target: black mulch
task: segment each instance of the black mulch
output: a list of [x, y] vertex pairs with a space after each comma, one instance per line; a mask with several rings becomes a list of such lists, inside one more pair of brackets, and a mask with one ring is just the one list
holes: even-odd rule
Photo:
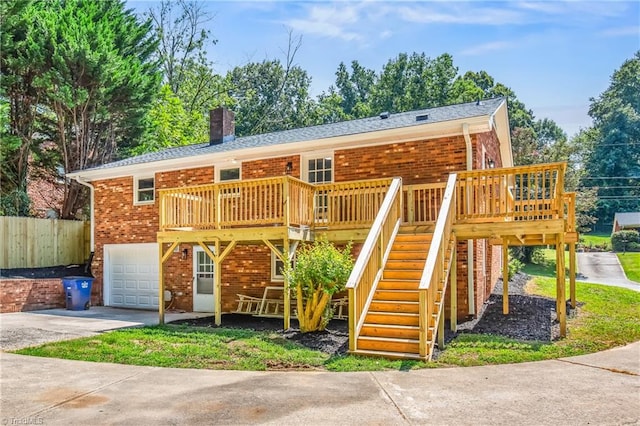
[[[499, 280], [488, 300], [481, 308], [478, 318], [459, 324], [457, 333], [451, 332], [447, 323], [445, 329], [445, 342], [449, 342], [455, 338], [458, 333], [492, 334], [520, 340], [549, 342], [557, 338], [559, 334], [555, 311], [555, 300], [526, 294], [525, 287], [530, 278], [525, 274], [519, 273], [509, 283], [509, 315], [502, 315], [502, 282]], [[292, 318], [290, 330], [283, 330], [283, 320], [278, 318], [261, 318], [237, 314], [227, 314], [222, 316], [222, 327], [252, 329], [258, 331], [270, 331], [297, 342], [309, 348], [322, 351], [331, 355], [342, 355], [348, 351], [348, 321], [340, 320], [332, 320], [324, 332], [300, 333], [297, 321]], [[215, 328], [213, 316], [199, 319], [177, 321], [172, 323]], [[566, 311], [569, 312], [569, 304]]]
[[[509, 315], [502, 315], [502, 282], [499, 280], [488, 300], [481, 308], [477, 318], [459, 324], [457, 333], [452, 333], [446, 324], [445, 343], [453, 340], [458, 333], [487, 333], [521, 340], [536, 341], [551, 341], [558, 338], [559, 333], [555, 310], [555, 300], [526, 294], [524, 289], [530, 277], [520, 272], [509, 283]], [[345, 354], [348, 349], [348, 321], [340, 320], [332, 320], [324, 332], [300, 333], [297, 321], [292, 318], [290, 330], [283, 330], [283, 320], [278, 318], [262, 318], [238, 314], [225, 314], [223, 318], [223, 328], [239, 328], [273, 332], [307, 347], [333, 355]], [[0, 278], [61, 278], [67, 276], [91, 276], [85, 272], [84, 264], [52, 267], [24, 269], [0, 269]], [[197, 319], [177, 321], [173, 324], [185, 324], [202, 327], [215, 327], [213, 316]], [[568, 304], [566, 312], [570, 312]]]
[[9, 279], [42, 279], [61, 278], [69, 276], [91, 276], [91, 274], [85, 272], [85, 265], [63, 265], [51, 267], [35, 268], [0, 269], [0, 278]]

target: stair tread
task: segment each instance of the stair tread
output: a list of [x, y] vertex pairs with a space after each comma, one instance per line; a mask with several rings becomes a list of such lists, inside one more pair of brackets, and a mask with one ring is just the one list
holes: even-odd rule
[[393, 328], [411, 330], [419, 330], [419, 326], [417, 325], [403, 325], [387, 324], [369, 323], [365, 322], [362, 327], [376, 327], [389, 328]]
[[367, 314], [385, 315], [392, 316], [406, 316], [417, 317], [420, 315], [417, 313], [395, 312], [375, 311], [368, 310]]
[[419, 339], [403, 338], [386, 337], [372, 336], [360, 336], [359, 335], [358, 340], [375, 341], [380, 341], [398, 343], [419, 343]]
[[398, 352], [394, 352], [371, 350], [366, 350], [358, 349], [355, 351], [351, 351], [350, 354], [361, 355], [378, 356], [392, 358], [399, 358], [417, 360], [422, 360], [419, 354]]

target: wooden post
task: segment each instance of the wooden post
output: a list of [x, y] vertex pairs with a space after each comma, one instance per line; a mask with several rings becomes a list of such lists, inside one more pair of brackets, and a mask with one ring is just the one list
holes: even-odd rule
[[453, 245], [452, 260], [452, 264], [450, 274], [450, 327], [451, 331], [456, 332], [457, 330], [457, 239]]
[[428, 313], [427, 302], [428, 298], [426, 290], [419, 290], [419, 355], [423, 360], [428, 360], [427, 347], [427, 340], [429, 337], [428, 335], [429, 323], [427, 319]]
[[441, 304], [439, 317], [438, 328], [438, 346], [439, 350], [443, 350], [444, 348], [444, 333], [445, 335], [444, 329], [445, 331], [444, 322], [445, 322], [444, 317], [445, 317], [444, 300], [442, 300], [442, 304]]
[[[285, 177], [283, 181], [283, 200], [284, 210], [283, 212], [284, 216], [283, 218], [284, 226], [288, 228], [290, 225], [290, 194], [289, 177]], [[285, 251], [285, 255], [288, 256], [288, 251]], [[288, 246], [288, 241], [287, 244]]]
[[415, 219], [415, 210], [414, 189], [412, 184], [405, 186], [407, 193], [406, 210], [407, 208], [407, 223], [413, 226]]
[[158, 285], [159, 293], [159, 324], [162, 325], [165, 323], [165, 306], [164, 292], [165, 290], [163, 268], [164, 261], [163, 244], [158, 242], [159, 264], [158, 274], [159, 286]]
[[508, 316], [509, 312], [508, 286], [509, 276], [509, 265], [508, 240], [504, 237], [502, 246], [503, 262], [503, 314]]
[[[284, 329], [286, 330], [290, 328], [290, 314], [291, 310], [290, 295], [290, 291], [288, 278], [285, 275], [284, 282]], [[289, 266], [291, 259], [289, 239], [287, 234], [283, 241], [283, 254], [285, 258], [285, 267]]]
[[570, 293], [571, 305], [572, 309], [576, 309], [576, 244], [572, 242], [569, 245], [569, 265]]
[[357, 350], [355, 331], [356, 333], [356, 326], [357, 322], [355, 317], [356, 309], [355, 310], [356, 302], [355, 298], [356, 294], [354, 288], [348, 288], [348, 292], [349, 312], [348, 316], [349, 328], [349, 351], [353, 352]]
[[566, 316], [565, 275], [564, 244], [564, 233], [559, 233], [556, 248], [557, 278], [557, 315], [560, 326], [560, 337], [566, 337]]
[[222, 273], [221, 262], [221, 247], [220, 240], [216, 239], [215, 243], [214, 272], [215, 281], [214, 294], [214, 301], [215, 305], [214, 309], [215, 313], [215, 324], [220, 327], [221, 324], [221, 301], [222, 297], [221, 292], [221, 277]]

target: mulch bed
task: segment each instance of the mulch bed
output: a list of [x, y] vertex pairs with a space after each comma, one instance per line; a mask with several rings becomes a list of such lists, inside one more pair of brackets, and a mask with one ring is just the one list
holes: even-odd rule
[[[451, 332], [447, 324], [445, 328], [445, 342], [450, 342], [460, 333], [491, 334], [520, 340], [549, 342], [558, 338], [559, 331], [555, 313], [555, 300], [526, 294], [525, 287], [530, 278], [527, 274], [519, 273], [509, 283], [509, 315], [502, 315], [502, 281], [498, 281], [493, 292], [481, 309], [478, 318], [459, 324], [457, 333]], [[278, 318], [262, 318], [237, 314], [225, 314], [222, 318], [222, 328], [239, 328], [278, 333], [284, 338], [297, 342], [306, 347], [333, 355], [347, 354], [348, 348], [348, 321], [340, 320], [332, 320], [324, 332], [300, 333], [297, 321], [292, 318], [290, 330], [283, 330], [283, 320]], [[213, 317], [176, 321], [171, 324], [182, 324], [201, 327], [216, 328]]]
[[[445, 328], [445, 342], [450, 342], [460, 333], [492, 334], [527, 341], [551, 341], [558, 338], [559, 332], [555, 311], [555, 300], [526, 294], [525, 287], [530, 278], [527, 274], [519, 273], [509, 283], [509, 315], [502, 315], [502, 283], [500, 279], [496, 284], [493, 293], [481, 308], [477, 318], [458, 325], [458, 333], [451, 332], [447, 324]], [[290, 329], [284, 331], [282, 318], [263, 318], [237, 314], [224, 314], [222, 327], [248, 329], [278, 333], [284, 338], [297, 342], [306, 347], [333, 355], [345, 354], [348, 349], [348, 320], [332, 320], [324, 332], [300, 333], [296, 319], [292, 319]], [[62, 278], [68, 276], [90, 276], [84, 272], [84, 265], [69, 265], [55, 267], [22, 269], [0, 269], [0, 278]], [[213, 317], [177, 321], [172, 323], [201, 327], [216, 328]]]
[[0, 269], [0, 279], [44, 279], [63, 278], [69, 276], [91, 276], [91, 273], [85, 273], [85, 265], [60, 265], [60, 266], [37, 268], [26, 268], [4, 269]]
[[[291, 318], [291, 329], [284, 330], [282, 318], [268, 318], [239, 314], [224, 314], [222, 318], [222, 328], [247, 329], [258, 331], [264, 331], [276, 333], [289, 340], [294, 341], [308, 348], [321, 351], [331, 355], [338, 354], [345, 354], [348, 349], [348, 320], [334, 320], [330, 321], [325, 331], [305, 333], [300, 332], [297, 320]], [[196, 319], [178, 320], [170, 324], [179, 324], [199, 327], [218, 328], [214, 322], [214, 317], [205, 317]]]

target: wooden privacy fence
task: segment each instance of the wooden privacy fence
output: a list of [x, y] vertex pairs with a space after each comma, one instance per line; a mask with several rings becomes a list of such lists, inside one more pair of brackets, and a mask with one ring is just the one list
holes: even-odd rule
[[90, 249], [90, 222], [66, 220], [0, 216], [0, 268], [6, 269], [17, 268], [30, 268], [74, 264], [81, 264], [88, 258]]

